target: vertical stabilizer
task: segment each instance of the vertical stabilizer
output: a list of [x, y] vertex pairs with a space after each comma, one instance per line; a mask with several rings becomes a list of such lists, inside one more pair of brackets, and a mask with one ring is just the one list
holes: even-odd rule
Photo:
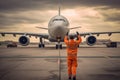
[[58, 10], [58, 14], [61, 15], [61, 0], [59, 0], [59, 5]]

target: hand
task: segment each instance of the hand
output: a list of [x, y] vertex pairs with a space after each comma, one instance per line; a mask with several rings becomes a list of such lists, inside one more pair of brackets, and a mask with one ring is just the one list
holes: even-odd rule
[[66, 36], [68, 36], [68, 32], [67, 31]]
[[76, 33], [77, 35], [81, 35], [77, 32]]

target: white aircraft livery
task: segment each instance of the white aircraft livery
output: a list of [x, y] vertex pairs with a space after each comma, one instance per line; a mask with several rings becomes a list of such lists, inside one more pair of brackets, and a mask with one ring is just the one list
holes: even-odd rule
[[[33, 33], [17, 32], [0, 32], [1, 35], [4, 36], [6, 35], [4, 34], [12, 34], [13, 36], [20, 35], [21, 35], [19, 39], [19, 43], [24, 46], [26, 46], [30, 43], [29, 36], [32, 36], [39, 37], [40, 41], [39, 45], [38, 45], [41, 49], [41, 47], [45, 47], [45, 44], [43, 43], [43, 39], [47, 39], [51, 42], [58, 42], [57, 38], [58, 39], [59, 36], [61, 42], [63, 42], [63, 40], [67, 32], [70, 33], [68, 32], [72, 29], [80, 28], [79, 26], [77, 27], [69, 28], [69, 21], [65, 17], [61, 15], [60, 8], [59, 6], [58, 15], [55, 16], [51, 18], [48, 24], [48, 28], [40, 27], [36, 27], [38, 28], [48, 30], [48, 34], [44, 34], [40, 33], [39, 34], [37, 33]], [[89, 32], [81, 33], [79, 32], [81, 36], [84, 36], [84, 38], [87, 34], [88, 36], [86, 39], [87, 44], [91, 46], [95, 44], [97, 40], [95, 36], [94, 35], [100, 36], [98, 35], [103, 34], [108, 34], [110, 37], [112, 33], [120, 33], [120, 31], [115, 31], [111, 32]], [[69, 34], [70, 35], [76, 36], [76, 34], [71, 34], [73, 33]], [[56, 49], [58, 48], [58, 44], [56, 44]], [[62, 48], [62, 44], [60, 44], [60, 48]]]

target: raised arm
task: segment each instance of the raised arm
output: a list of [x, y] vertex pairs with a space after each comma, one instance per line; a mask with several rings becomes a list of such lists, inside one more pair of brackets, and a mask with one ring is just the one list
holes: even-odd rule
[[65, 44], [68, 44], [69, 40], [68, 39], [68, 33], [67, 31], [65, 38], [64, 36], [64, 40]]
[[79, 33], [77, 32], [76, 31], [78, 38], [76, 42], [79, 44], [82, 42], [82, 39]]
[[78, 35], [78, 39], [76, 40], [77, 44], [80, 44], [82, 41], [82, 39], [80, 35]]

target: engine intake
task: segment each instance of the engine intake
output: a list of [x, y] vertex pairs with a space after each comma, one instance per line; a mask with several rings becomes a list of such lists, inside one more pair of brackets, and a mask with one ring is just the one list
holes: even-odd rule
[[96, 42], [96, 37], [94, 36], [90, 36], [86, 38], [86, 41], [88, 45], [93, 46]]
[[19, 39], [19, 43], [23, 46], [27, 46], [30, 42], [29, 38], [25, 36], [21, 36]]

